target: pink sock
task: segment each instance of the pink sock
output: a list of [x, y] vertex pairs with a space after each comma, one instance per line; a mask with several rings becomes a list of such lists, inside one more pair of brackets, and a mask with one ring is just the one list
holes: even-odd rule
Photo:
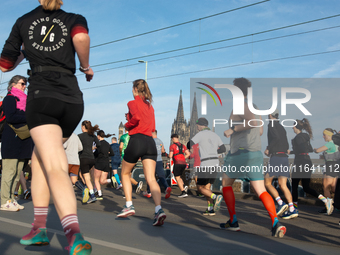
[[48, 207], [34, 207], [34, 218], [33, 229], [35, 230], [39, 228], [46, 228], [46, 221], [48, 213]]
[[73, 241], [72, 238], [74, 234], [79, 233], [80, 233], [78, 218], [76, 214], [70, 214], [61, 219], [61, 223], [66, 237], [70, 246], [71, 246]]

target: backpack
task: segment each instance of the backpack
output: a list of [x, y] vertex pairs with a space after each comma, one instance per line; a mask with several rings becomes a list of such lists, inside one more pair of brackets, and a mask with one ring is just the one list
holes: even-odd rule
[[340, 133], [335, 133], [337, 134], [332, 135], [332, 139], [335, 145], [336, 145], [340, 146]]
[[179, 152], [173, 155], [176, 156], [180, 154], [183, 154], [184, 156], [183, 149], [183, 144], [179, 143], [175, 143], [177, 146], [179, 150]]

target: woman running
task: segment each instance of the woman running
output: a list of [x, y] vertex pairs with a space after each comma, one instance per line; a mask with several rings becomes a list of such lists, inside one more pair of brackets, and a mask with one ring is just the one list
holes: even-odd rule
[[156, 206], [155, 209], [155, 215], [153, 223], [154, 226], [158, 226], [163, 225], [166, 216], [161, 207], [161, 193], [155, 177], [155, 172], [157, 155], [157, 151], [155, 143], [151, 133], [155, 130], [155, 121], [154, 110], [151, 104], [152, 102], [152, 95], [147, 83], [144, 79], [134, 80], [132, 90], [134, 99], [128, 103], [129, 112], [126, 116], [128, 121], [125, 126], [129, 133], [130, 139], [126, 149], [122, 164], [122, 172], [121, 172], [123, 188], [126, 199], [126, 204], [121, 212], [116, 216], [125, 218], [136, 213], [132, 201], [132, 188], [130, 180], [130, 175], [131, 171], [140, 157], [142, 161], [145, 178], [149, 184], [151, 193]]
[[326, 128], [323, 132], [323, 138], [327, 143], [323, 146], [314, 150], [315, 153], [323, 152], [324, 157], [325, 161], [325, 170], [323, 178], [323, 187], [324, 195], [328, 201], [325, 202], [328, 216], [332, 214], [334, 208], [333, 205], [333, 201], [331, 197], [330, 188], [334, 194], [337, 180], [338, 174], [336, 170], [338, 166], [338, 162], [339, 158], [338, 159], [339, 153], [338, 146], [333, 143], [332, 136], [336, 131], [330, 128]]
[[111, 181], [112, 180], [107, 178], [108, 174], [111, 169], [109, 163], [109, 157], [114, 155], [114, 153], [110, 145], [104, 138], [106, 138], [112, 136], [112, 134], [107, 134], [107, 136], [103, 130], [99, 130], [97, 133], [97, 137], [100, 142], [100, 147], [96, 149], [98, 150], [96, 152], [97, 156], [95, 161], [94, 180], [95, 186], [97, 189], [98, 193], [97, 200], [103, 200], [103, 197], [101, 188], [101, 184], [104, 185], [111, 182]]
[[13, 27], [10, 35], [6, 42], [1, 55], [0, 64], [1, 71], [5, 72], [13, 70], [25, 56], [31, 68], [26, 110], [27, 123], [35, 145], [32, 157], [32, 196], [34, 207], [34, 220], [33, 227], [30, 233], [22, 238], [20, 242], [24, 245], [42, 245], [50, 243], [46, 234], [46, 221], [51, 194], [69, 244], [70, 254], [90, 254], [92, 249], [91, 244], [84, 240], [80, 232], [77, 214], [77, 206], [74, 191], [68, 173], [68, 167], [67, 158], [62, 144], [72, 134], [82, 117], [84, 108], [82, 94], [79, 88], [77, 80], [74, 74], [76, 69], [75, 60], [75, 52], [77, 52], [80, 64], [80, 69], [86, 76], [87, 82], [93, 78], [93, 71], [89, 65], [89, 49], [90, 41], [86, 19], [83, 16], [65, 12], [59, 8], [64, 3], [60, 0], [40, 0], [40, 6], [18, 19]]
[[98, 125], [92, 126], [91, 122], [87, 120], [84, 120], [81, 125], [82, 133], [78, 135], [81, 141], [83, 146], [83, 150], [79, 153], [80, 163], [80, 169], [84, 180], [87, 187], [83, 188], [83, 194], [82, 203], [92, 203], [96, 201], [96, 198], [94, 192], [93, 186], [91, 180], [90, 172], [91, 168], [95, 165], [95, 158], [93, 152], [93, 144], [95, 143], [97, 149], [101, 145], [98, 139], [93, 133], [99, 129]]
[[[293, 129], [296, 135], [292, 141], [292, 146], [293, 150], [289, 153], [295, 155], [294, 162], [295, 167], [293, 168], [292, 175], [292, 194], [294, 206], [297, 210], [298, 206], [298, 186], [301, 179], [304, 192], [305, 192], [321, 200], [326, 204], [327, 199], [323, 195], [319, 194], [313, 189], [310, 187], [310, 183], [313, 165], [309, 155], [310, 152], [313, 152], [313, 149], [310, 143], [310, 139], [313, 139], [312, 129], [308, 120], [304, 118], [305, 119], [300, 120], [296, 120], [297, 124]], [[307, 132], [302, 132], [304, 130]]]

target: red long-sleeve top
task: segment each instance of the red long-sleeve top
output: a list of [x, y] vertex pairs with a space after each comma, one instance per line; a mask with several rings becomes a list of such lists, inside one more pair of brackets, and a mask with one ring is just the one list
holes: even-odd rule
[[129, 110], [127, 117], [128, 122], [125, 125], [126, 129], [130, 132], [128, 132], [130, 136], [139, 133], [139, 134], [143, 134], [148, 136], [152, 136], [152, 132], [155, 131], [155, 120], [154, 109], [152, 105], [147, 102], [143, 101], [139, 96], [135, 96], [135, 100], [130, 101], [127, 105]]

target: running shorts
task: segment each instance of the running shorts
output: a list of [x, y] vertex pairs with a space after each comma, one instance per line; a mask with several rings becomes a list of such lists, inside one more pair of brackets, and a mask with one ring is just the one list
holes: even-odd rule
[[91, 169], [95, 164], [95, 159], [81, 158], [80, 159], [80, 169], [82, 174], [84, 174], [89, 173], [89, 172]]
[[200, 185], [205, 186], [208, 184], [212, 184], [214, 183], [216, 178], [197, 178], [197, 182], [196, 185]]
[[232, 154], [229, 152], [226, 156], [224, 160], [224, 165], [222, 170], [229, 178], [234, 179], [242, 179], [251, 181], [264, 180], [263, 171], [263, 156], [261, 151], [238, 150], [238, 151]]
[[77, 165], [70, 164], [68, 165], [69, 167], [68, 171], [70, 175], [71, 173], [77, 176], [78, 176], [79, 171], [79, 167], [81, 166]]
[[95, 169], [100, 170], [104, 172], [108, 172], [107, 173], [111, 171], [109, 170], [111, 170], [108, 162], [96, 162], [95, 165]]
[[184, 164], [174, 164], [173, 171], [174, 176], [177, 177], [177, 176], [181, 176], [186, 168], [186, 165]]
[[142, 161], [145, 159], [150, 159], [156, 161], [157, 157], [157, 150], [156, 145], [154, 139], [150, 136], [149, 136], [142, 134], [135, 134], [130, 136], [130, 139], [127, 147], [124, 152], [124, 160], [129, 163], [136, 163], [140, 157]]
[[290, 171], [288, 157], [272, 156], [271, 156], [266, 169], [267, 171], [265, 172], [269, 174], [269, 177], [275, 177], [273, 176], [280, 177], [285, 177], [290, 178]]
[[120, 163], [112, 162], [111, 160], [111, 169], [113, 170], [117, 170], [121, 163], [119, 162]]
[[340, 165], [339, 161], [327, 161], [325, 165], [325, 170], [324, 174], [332, 177], [340, 177], [340, 173], [339, 175], [340, 169]]
[[84, 109], [84, 104], [73, 104], [62, 101], [54, 98], [47, 98], [38, 98], [31, 100], [27, 102], [26, 113], [26, 118], [28, 126], [30, 130], [38, 126], [50, 124], [54, 124], [60, 126], [62, 130], [63, 134], [63, 138], [67, 138], [71, 136], [72, 133], [75, 129], [79, 123], [83, 115]]

